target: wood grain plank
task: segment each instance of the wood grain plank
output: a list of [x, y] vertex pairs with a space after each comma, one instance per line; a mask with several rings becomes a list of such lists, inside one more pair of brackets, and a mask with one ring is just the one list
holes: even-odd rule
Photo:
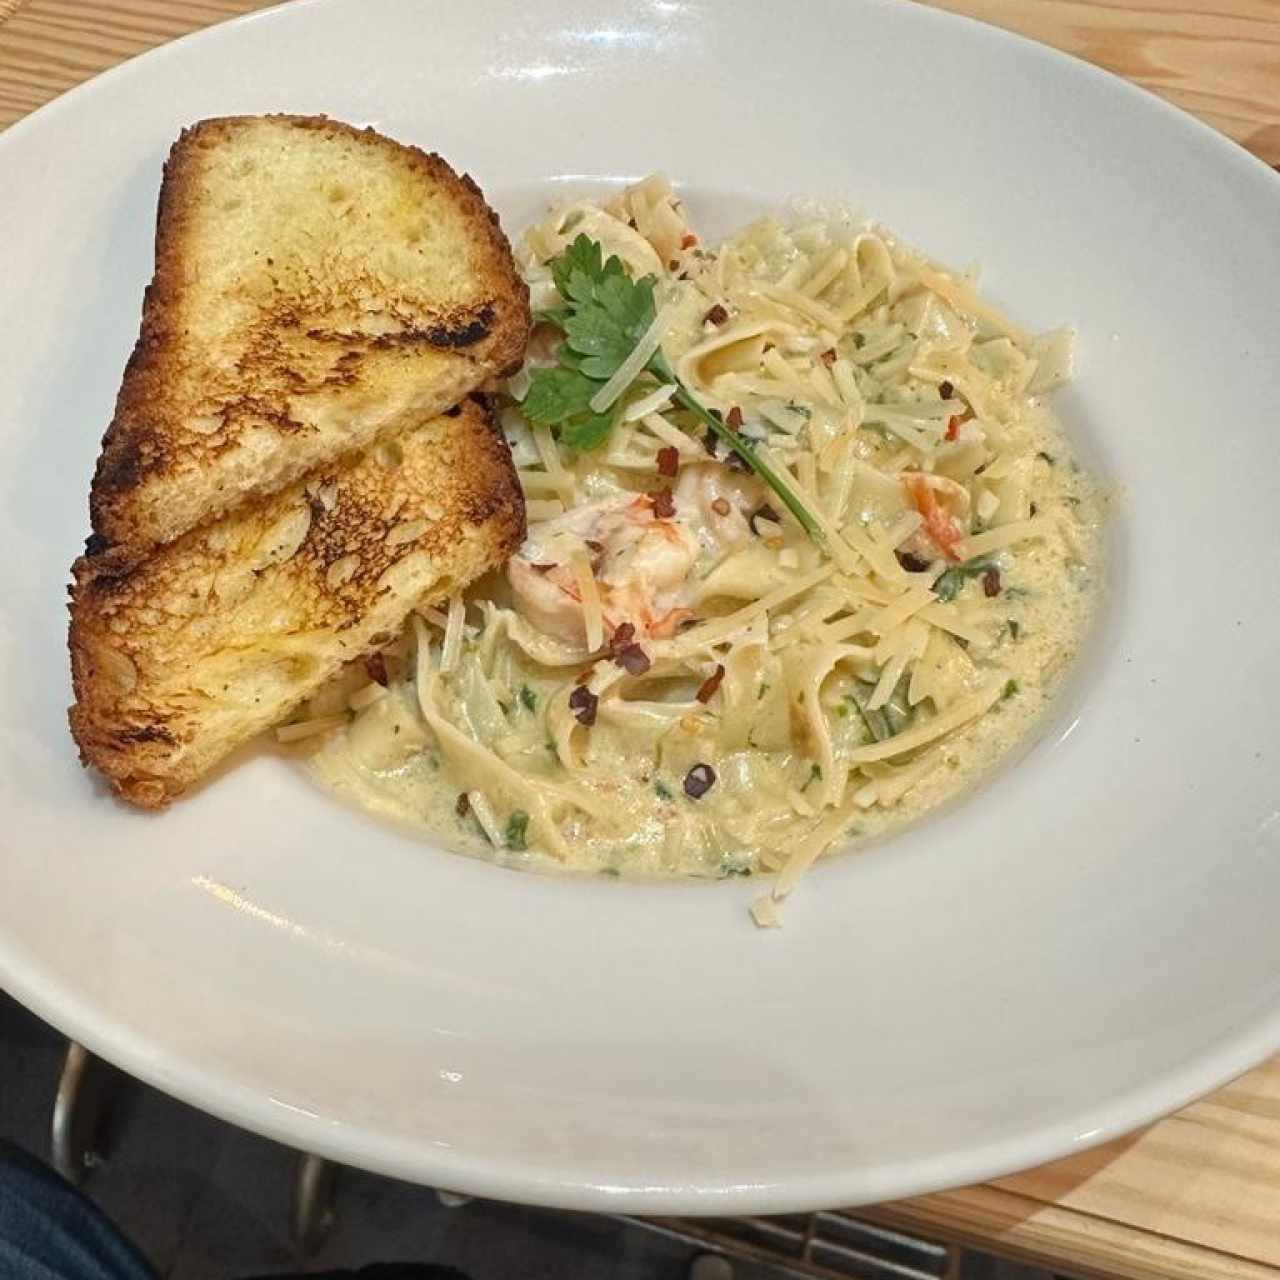
[[1142, 85], [1204, 120], [1272, 164], [1280, 164], [1280, 4], [1272, 0], [1042, 0], [928, 0], [933, 6], [972, 16], [1057, 47]]
[[1034, 1201], [1050, 1203], [1164, 1236], [1182, 1238], [1206, 1249], [1242, 1255], [1280, 1270], [1280, 1067], [1280, 1060], [1272, 1060], [1234, 1083], [1136, 1135], [999, 1182], [997, 1187]]
[[950, 1243], [978, 1247], [1001, 1256], [1051, 1268], [1055, 1273], [1095, 1280], [1276, 1280], [1276, 1270], [1251, 1258], [1203, 1248], [1176, 1236], [1168, 1237], [1052, 1204], [1045, 1204], [994, 1186], [981, 1186], [855, 1211], [858, 1217]]
[[7, 18], [0, 9], [0, 130], [72, 87], [129, 58], [189, 32], [268, 5], [263, 0], [37, 0], [17, 0], [20, 6]]
[[1274, 1059], [1206, 1098], [1140, 1132], [1068, 1158], [981, 1187], [941, 1193], [855, 1213], [959, 1243], [969, 1243], [1057, 1268], [1128, 1280], [1232, 1280], [1280, 1274], [1280, 1059]]

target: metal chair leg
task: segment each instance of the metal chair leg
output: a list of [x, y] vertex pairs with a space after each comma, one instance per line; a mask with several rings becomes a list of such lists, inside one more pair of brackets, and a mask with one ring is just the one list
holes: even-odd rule
[[304, 1256], [313, 1253], [327, 1237], [335, 1221], [335, 1187], [337, 1167], [323, 1158], [309, 1153], [300, 1153], [295, 1179], [291, 1214], [290, 1231], [295, 1250]]
[[101, 1152], [97, 1149], [112, 1082], [112, 1068], [75, 1041], [69, 1044], [58, 1086], [51, 1121], [51, 1162], [60, 1174], [73, 1183], [81, 1182], [89, 1169], [102, 1161]]

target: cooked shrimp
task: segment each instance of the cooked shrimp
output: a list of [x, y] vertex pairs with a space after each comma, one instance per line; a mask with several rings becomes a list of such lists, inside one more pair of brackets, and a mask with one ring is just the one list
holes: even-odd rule
[[749, 514], [760, 507], [764, 499], [764, 489], [756, 477], [710, 462], [683, 467], [675, 493], [677, 503], [696, 512], [699, 542], [718, 559], [750, 540]]
[[626, 494], [582, 506], [535, 527], [520, 554], [509, 561], [508, 574], [518, 612], [541, 631], [575, 645], [585, 644], [585, 622], [577, 579], [569, 562], [573, 551], [586, 547], [600, 594], [606, 630], [610, 633], [625, 622], [632, 625], [638, 638], [668, 635], [688, 615], [686, 585], [699, 549], [698, 541], [680, 518], [678, 505], [674, 516], [657, 516], [653, 499], [646, 495]]
[[964, 487], [946, 477], [914, 471], [902, 473], [902, 480], [924, 522], [922, 529], [905, 544], [902, 549], [932, 558], [939, 550], [950, 560], [957, 561], [963, 558], [964, 526], [970, 508], [970, 495]]

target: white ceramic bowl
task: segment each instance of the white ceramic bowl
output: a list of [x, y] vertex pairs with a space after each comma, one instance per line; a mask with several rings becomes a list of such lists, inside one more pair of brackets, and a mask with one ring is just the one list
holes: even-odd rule
[[[5, 409], [0, 444], [0, 706], [0, 981], [30, 1007], [131, 1072], [206, 1109], [305, 1149], [447, 1188], [567, 1206], [671, 1212], [783, 1210], [883, 1199], [995, 1175], [1101, 1140], [1177, 1106], [1280, 1048], [1277, 542], [1280, 457], [1274, 374], [1280, 345], [1280, 182], [1255, 160], [1189, 118], [1086, 66], [988, 28], [907, 4], [599, 0], [587, 6], [317, 0], [257, 15], [162, 49], [71, 93], [0, 137], [0, 377]], [[753, 885], [636, 885], [537, 878], [438, 853], [336, 806], [279, 759], [250, 758], [159, 818], [126, 811], [79, 769], [66, 730], [63, 582], [86, 529], [87, 480], [136, 327], [162, 157], [181, 126], [205, 115], [268, 110], [326, 112], [435, 149], [474, 174], [513, 228], [545, 198], [548, 179], [613, 179], [665, 168], [713, 224], [794, 193], [852, 199], [943, 259], [984, 262], [992, 293], [1029, 326], [1078, 325], [1081, 376], [1061, 404], [1090, 461], [1127, 492], [1113, 529], [1112, 606], [1050, 732], [1026, 757], [965, 803], [871, 853], [821, 864], [788, 904], [784, 931], [758, 933], [744, 911]]]

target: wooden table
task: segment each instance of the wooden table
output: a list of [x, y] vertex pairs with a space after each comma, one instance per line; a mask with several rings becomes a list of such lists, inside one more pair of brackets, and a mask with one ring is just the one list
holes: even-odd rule
[[[1140, 1280], [1256, 1280], [1280, 1277], [1280, 1058], [1213, 1095], [1140, 1133], [1063, 1161], [989, 1184], [882, 1206], [859, 1214], [918, 1232], [1041, 1263], [1062, 1272]], [[934, 0], [938, 5], [1034, 36], [1132, 79], [1203, 118], [1272, 164], [1280, 166], [1280, 0]], [[261, 0], [0, 0], [0, 129], [97, 72], [169, 39], [230, 16], [263, 7]]]

